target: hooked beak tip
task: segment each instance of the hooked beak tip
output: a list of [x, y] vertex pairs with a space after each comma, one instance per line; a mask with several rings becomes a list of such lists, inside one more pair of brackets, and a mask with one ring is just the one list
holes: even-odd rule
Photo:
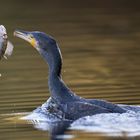
[[19, 35], [17, 34], [22, 34], [22, 31], [21, 31], [17, 29], [16, 29], [13, 34], [15, 36]]

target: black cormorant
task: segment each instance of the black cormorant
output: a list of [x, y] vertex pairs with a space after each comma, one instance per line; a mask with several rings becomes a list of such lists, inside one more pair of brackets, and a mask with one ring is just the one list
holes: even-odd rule
[[58, 115], [58, 117], [60, 117], [71, 120], [75, 120], [81, 117], [91, 115], [102, 113], [122, 113], [126, 112], [126, 110], [117, 105], [103, 100], [89, 99], [85, 99], [74, 94], [66, 85], [62, 79], [61, 74], [62, 62], [62, 58], [60, 50], [57, 43], [54, 38], [42, 32], [36, 31], [31, 32], [19, 30], [14, 31], [14, 35], [25, 40], [31, 44], [40, 54], [48, 64], [49, 68], [49, 74], [48, 83], [49, 89], [51, 96], [45, 104], [43, 104], [42, 108], [51, 113], [54, 114]]

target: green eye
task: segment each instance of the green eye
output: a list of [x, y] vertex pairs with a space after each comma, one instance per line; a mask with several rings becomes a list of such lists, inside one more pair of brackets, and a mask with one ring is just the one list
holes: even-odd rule
[[34, 38], [34, 37], [31, 33], [29, 36], [30, 38]]

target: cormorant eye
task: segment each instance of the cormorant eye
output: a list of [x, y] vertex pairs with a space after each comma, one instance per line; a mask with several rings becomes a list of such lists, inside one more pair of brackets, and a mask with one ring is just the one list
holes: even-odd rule
[[34, 38], [35, 37], [31, 34], [30, 33], [30, 38]]

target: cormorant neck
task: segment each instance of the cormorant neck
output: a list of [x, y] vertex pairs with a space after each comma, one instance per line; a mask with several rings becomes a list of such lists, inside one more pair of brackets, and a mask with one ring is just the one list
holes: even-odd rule
[[66, 86], [61, 77], [62, 60], [61, 52], [60, 51], [58, 46], [55, 47], [51, 49], [53, 50], [48, 50], [48, 52], [43, 50], [44, 51], [40, 51], [41, 54], [45, 60], [48, 64], [49, 68], [49, 72], [48, 83], [50, 93], [52, 98], [58, 101], [63, 102], [70, 100], [72, 100], [72, 99], [74, 96], [69, 88]]
[[52, 46], [53, 47], [49, 50], [42, 50], [40, 49], [39, 51], [41, 55], [42, 57], [43, 55], [44, 60], [48, 63], [49, 69], [49, 77], [51, 76], [56, 77], [60, 77], [61, 79], [61, 74], [62, 62], [62, 58], [61, 53], [58, 46], [56, 45], [58, 44], [54, 44], [55, 46], [56, 47]]

